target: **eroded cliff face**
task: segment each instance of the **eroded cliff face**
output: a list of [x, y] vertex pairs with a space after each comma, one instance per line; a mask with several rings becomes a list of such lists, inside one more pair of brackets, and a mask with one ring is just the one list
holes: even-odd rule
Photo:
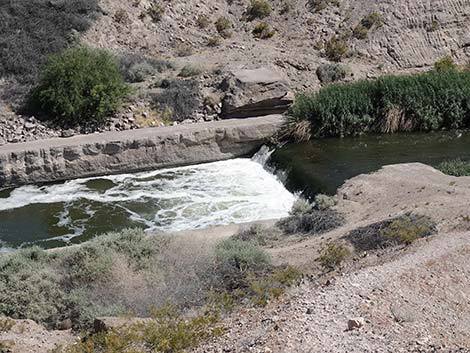
[[156, 128], [78, 136], [64, 139], [54, 139], [0, 146], [0, 188], [10, 187], [27, 184], [53, 182], [77, 178], [118, 173], [122, 173], [209, 162], [243, 156], [253, 153], [277, 131], [283, 120], [282, 115], [271, 115], [266, 117], [237, 120], [229, 120], [183, 126]]

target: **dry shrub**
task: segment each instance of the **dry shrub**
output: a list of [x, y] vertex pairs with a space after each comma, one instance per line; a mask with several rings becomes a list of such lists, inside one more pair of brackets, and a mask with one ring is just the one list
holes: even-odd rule
[[414, 125], [412, 119], [407, 119], [403, 111], [400, 107], [396, 106], [391, 106], [385, 111], [383, 119], [379, 120], [375, 129], [376, 130], [382, 133], [394, 133], [400, 131], [413, 131]]
[[280, 140], [291, 140], [297, 143], [306, 141], [310, 141], [312, 135], [311, 131], [312, 129], [311, 122], [307, 119], [300, 119], [289, 116], [286, 121], [280, 132], [279, 137]]
[[398, 245], [408, 245], [418, 239], [432, 235], [436, 232], [436, 226], [432, 219], [427, 216], [412, 214], [410, 213], [391, 219], [379, 222], [363, 227], [354, 230], [347, 234], [345, 238], [351, 242], [357, 250], [365, 251], [381, 249]]
[[342, 215], [335, 211], [329, 209], [325, 210], [319, 210], [313, 209], [306, 213], [298, 215], [293, 215], [281, 220], [277, 224], [278, 227], [288, 234], [302, 233], [303, 234], [321, 234], [342, 226], [344, 223], [344, 219]]

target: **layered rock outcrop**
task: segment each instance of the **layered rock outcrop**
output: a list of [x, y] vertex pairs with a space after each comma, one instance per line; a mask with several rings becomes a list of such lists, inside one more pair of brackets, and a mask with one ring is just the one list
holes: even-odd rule
[[293, 95], [289, 90], [286, 81], [276, 72], [268, 68], [258, 68], [260, 69], [234, 71], [222, 82], [222, 90], [226, 92], [225, 96], [222, 102], [222, 118], [242, 118], [272, 114], [277, 114], [285, 112], [293, 101]]
[[283, 119], [281, 115], [272, 115], [264, 117], [239, 120], [229, 120], [170, 127], [154, 128], [78, 136], [60, 139], [53, 139], [0, 146], [0, 188], [10, 187], [27, 184], [53, 182], [77, 178], [109, 174], [123, 173], [215, 161], [247, 155], [254, 152], [275, 133], [282, 123]]

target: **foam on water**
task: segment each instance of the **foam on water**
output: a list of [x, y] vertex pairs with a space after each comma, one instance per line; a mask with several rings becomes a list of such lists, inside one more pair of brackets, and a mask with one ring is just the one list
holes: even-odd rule
[[[99, 216], [100, 208], [109, 205], [124, 213], [130, 222], [134, 222], [150, 231], [175, 231], [282, 217], [287, 215], [295, 198], [274, 175], [265, 170], [261, 164], [249, 159], [234, 159], [219, 162], [133, 174], [126, 174], [73, 180], [61, 184], [45, 186], [27, 186], [18, 188], [12, 191], [9, 196], [0, 200], [0, 211], [14, 212], [34, 205], [42, 208], [51, 205], [60, 205], [60, 211], [54, 214], [55, 226], [68, 228], [68, 233], [57, 236], [53, 234], [37, 241], [56, 239], [68, 241], [85, 233], [92, 222], [100, 222]], [[258, 155], [256, 159], [263, 163], [265, 155]], [[270, 154], [268, 150], [262, 153]]]

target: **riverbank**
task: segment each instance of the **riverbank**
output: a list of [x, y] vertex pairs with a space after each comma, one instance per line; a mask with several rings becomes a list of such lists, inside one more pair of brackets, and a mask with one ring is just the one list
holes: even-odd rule
[[218, 161], [252, 154], [274, 135], [284, 121], [282, 115], [271, 115], [263, 117], [240, 119], [235, 119], [170, 127], [153, 128], [60, 138], [0, 146], [0, 188], [14, 187], [25, 184], [48, 183], [93, 176], [133, 172]]
[[[303, 283], [277, 298], [270, 298], [265, 306], [241, 307], [223, 315], [220, 323], [228, 329], [198, 349], [197, 352], [219, 352], [225, 347], [232, 347], [238, 352], [302, 352], [331, 346], [330, 352], [358, 352], [382, 350], [386, 352], [433, 352], [435, 348], [464, 352], [470, 343], [467, 335], [470, 319], [467, 298], [470, 294], [467, 274], [470, 269], [468, 233], [470, 229], [467, 207], [470, 187], [470, 177], [451, 177], [423, 164], [413, 163], [387, 166], [373, 173], [360, 175], [347, 181], [337, 192], [333, 209], [344, 217], [344, 224], [323, 233], [301, 231], [291, 234], [276, 231], [271, 222], [244, 235], [240, 235], [240, 225], [179, 233], [165, 258], [161, 252], [155, 254], [159, 260], [172, 264], [168, 283], [181, 285], [180, 276], [189, 279], [183, 283], [189, 286], [193, 270], [204, 269], [208, 262], [198, 262], [197, 258], [217, 247], [218, 243], [235, 234], [235, 240], [249, 239], [250, 243], [261, 244], [271, 257], [273, 266], [294, 266], [304, 274]], [[431, 233], [409, 243], [361, 250], [362, 245], [354, 242], [354, 234], [366, 236], [386, 220], [396, 219], [410, 213], [422, 215], [432, 221]], [[322, 256], [328, 244], [342, 244], [350, 249], [350, 253], [332, 269], [325, 270]], [[18, 349], [12, 352], [23, 352], [39, 341], [31, 334], [33, 344], [16, 328], [4, 334], [0, 338], [19, 342]], [[140, 287], [141, 283], [133, 277], [121, 277], [119, 272], [112, 272], [127, 291]], [[51, 331], [41, 336], [54, 342], [57, 332]], [[73, 332], [61, 339], [65, 344], [73, 339]], [[101, 298], [106, 301], [117, 294], [110, 292]], [[348, 330], [349, 321], [353, 319], [359, 324]], [[192, 271], [177, 271], [181, 266]], [[111, 292], [113, 287], [99, 286]], [[125, 249], [112, 243], [114, 249]], [[116, 293], [126, 293], [122, 289]]]

